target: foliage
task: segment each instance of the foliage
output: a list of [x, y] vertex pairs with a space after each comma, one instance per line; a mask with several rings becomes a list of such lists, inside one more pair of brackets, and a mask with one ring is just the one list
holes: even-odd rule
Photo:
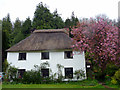
[[7, 61], [7, 59], [5, 59], [3, 63], [3, 72], [7, 72], [6, 71], [9, 65]]
[[81, 70], [77, 70], [74, 72], [74, 76], [75, 75], [77, 79], [84, 79], [85, 78], [85, 74], [84, 70], [80, 69]]
[[[103, 74], [100, 68], [96, 66], [93, 68], [94, 74], [95, 72], [95, 77], [96, 79], [102, 81], [100, 80], [105, 81], [110, 81], [112, 76], [113, 76], [115, 72], [119, 69], [119, 67], [113, 63], [109, 63], [106, 65], [106, 69], [104, 71], [104, 76], [106, 77], [103, 77]], [[102, 78], [104, 79], [101, 79]]]
[[21, 40], [23, 39], [23, 34], [21, 33], [22, 27], [22, 22], [18, 19], [20, 18], [17, 18], [14, 24], [13, 32], [10, 34], [12, 35], [11, 46], [12, 46], [17, 43]]
[[37, 84], [46, 83], [50, 83], [51, 81], [51, 77], [44, 77], [46, 78], [42, 77], [41, 73], [41, 69], [43, 69], [49, 67], [49, 63], [47, 62], [43, 62], [45, 63], [41, 63], [40, 66], [36, 65], [34, 65], [34, 69], [33, 69], [29, 71], [27, 71], [24, 73], [22, 82], [28, 84], [32, 83], [33, 84]]
[[119, 70], [115, 72], [114, 76], [112, 78], [111, 83], [114, 84], [119, 84], [120, 86], [120, 68]]
[[42, 1], [41, 4], [40, 2], [36, 8], [34, 15], [33, 22], [33, 28], [40, 29], [54, 29], [63, 28], [64, 27], [64, 23], [61, 18], [57, 13], [57, 9], [56, 12], [55, 10], [53, 14], [51, 13], [49, 9], [48, 9], [46, 5], [43, 5]]
[[74, 37], [72, 38], [73, 44], [72, 46], [74, 50], [85, 51], [89, 52], [90, 53], [92, 54], [89, 57], [93, 58], [93, 62], [100, 67], [103, 78], [104, 77], [106, 66], [107, 64], [113, 62], [111, 63], [117, 64], [116, 59], [116, 54], [118, 53], [117, 51], [118, 47], [117, 43], [118, 45], [118, 30], [117, 26], [112, 23], [111, 20], [107, 19], [104, 19], [100, 17], [96, 18], [98, 19], [92, 19], [92, 18], [88, 20], [83, 21], [78, 24], [77, 28], [73, 28], [72, 32], [71, 30], [71, 35], [72, 33]]
[[116, 79], [112, 77], [111, 83], [113, 84], [117, 84], [117, 80]]
[[34, 83], [32, 84], [37, 84], [41, 83], [41, 79], [42, 80], [40, 71], [30, 70], [32, 71], [27, 71], [24, 73], [22, 82], [27, 84]]
[[4, 80], [4, 81], [8, 82], [8, 81], [12, 82], [17, 80], [17, 70], [19, 69], [14, 66], [10, 66], [10, 64], [8, 64], [8, 67], [5, 73]]
[[2, 46], [5, 46], [3, 47], [2, 48], [2, 58], [3, 62], [6, 57], [7, 55], [8, 54], [4, 51], [10, 47], [10, 43], [11, 37], [10, 33], [12, 32], [12, 24], [10, 19], [10, 15], [8, 14], [4, 19], [3, 17], [2, 24]]
[[109, 63], [106, 65], [105, 74], [110, 76], [110, 77], [114, 75], [114, 73], [120, 68], [118, 66], [112, 63]]
[[76, 27], [78, 22], [79, 22], [78, 18], [76, 16], [75, 18], [74, 12], [72, 12], [71, 19], [67, 18], [65, 21], [65, 27], [70, 29], [68, 30], [69, 32], [69, 37], [71, 37], [72, 39], [73, 35], [71, 33], [71, 31], [72, 27]]
[[28, 17], [29, 18], [25, 18], [27, 19], [23, 22], [22, 27], [21, 33], [25, 36], [23, 37], [26, 38], [29, 34], [30, 36], [31, 31], [30, 31], [32, 27], [30, 18]]
[[70, 28], [74, 26], [77, 26], [78, 21], [79, 21], [77, 17], [76, 18], [73, 11], [70, 19], [68, 17], [65, 21], [65, 26], [66, 28]]
[[50, 65], [48, 61], [41, 63], [40, 66], [41, 68], [45, 68], [50, 67]]
[[63, 78], [62, 72], [62, 68], [63, 70], [64, 66], [60, 64], [57, 64], [58, 71], [57, 75], [58, 73], [58, 77], [57, 81], [60, 82], [62, 81], [64, 77]]
[[52, 22], [55, 29], [65, 28], [64, 27], [64, 23], [62, 19], [59, 14], [58, 15], [57, 8], [53, 13], [53, 21]]

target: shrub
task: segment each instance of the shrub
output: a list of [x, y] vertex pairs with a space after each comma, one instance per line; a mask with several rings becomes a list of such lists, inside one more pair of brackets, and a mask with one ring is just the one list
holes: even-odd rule
[[19, 81], [17, 79], [17, 70], [19, 69], [14, 66], [9, 66], [5, 73], [4, 80], [6, 82], [11, 81], [9, 82], [17, 81], [15, 82]]
[[85, 78], [85, 74], [84, 70], [80, 69], [81, 70], [77, 70], [74, 72], [74, 76], [75, 75], [77, 79], [81, 79]]
[[116, 79], [112, 77], [111, 83], [113, 84], [117, 84], [117, 80]]
[[107, 64], [105, 71], [105, 74], [111, 76], [113, 76], [115, 73], [119, 68], [118, 66], [112, 63], [108, 63], [110, 64]]
[[114, 76], [112, 78], [111, 83], [114, 84], [119, 84], [120, 86], [120, 68], [119, 70], [115, 72]]
[[30, 70], [32, 71], [27, 71], [24, 73], [22, 82], [25, 83], [30, 84], [31, 83], [36, 84], [40, 84], [42, 80], [41, 74], [40, 71]]
[[[96, 66], [95, 68], [97, 71], [98, 72], [94, 71], [95, 73], [95, 78], [100, 81], [110, 81], [111, 79], [111, 78], [119, 68], [118, 66], [113, 63], [109, 63], [106, 65], [106, 69], [103, 71], [99, 68]], [[102, 72], [103, 72], [103, 73], [102, 74]], [[101, 78], [102, 78], [102, 79], [101, 80]]]
[[64, 78], [62, 74], [62, 69], [65, 67], [60, 64], [57, 64], [58, 71], [57, 75], [58, 73], [58, 77], [57, 82], [61, 82], [63, 79]]
[[23, 76], [22, 82], [26, 84], [31, 84], [29, 83], [36, 84], [47, 83], [51, 82], [52, 79], [49, 77], [42, 77], [41, 73], [41, 69], [43, 69], [47, 67], [49, 67], [49, 63], [47, 62], [43, 62], [45, 63], [41, 63], [40, 66], [36, 65], [34, 65], [34, 69], [30, 70], [31, 71], [26, 71]]

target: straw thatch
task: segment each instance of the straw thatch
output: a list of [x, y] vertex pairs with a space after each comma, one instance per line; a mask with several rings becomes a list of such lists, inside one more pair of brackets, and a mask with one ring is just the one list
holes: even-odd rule
[[58, 50], [63, 49], [61, 50], [66, 49], [71, 49], [71, 40], [69, 36], [68, 36], [66, 31], [63, 29], [51, 29], [46, 30], [35, 30], [30, 36], [16, 44], [7, 50], [5, 50], [10, 52], [11, 51], [36, 51], [51, 50]]

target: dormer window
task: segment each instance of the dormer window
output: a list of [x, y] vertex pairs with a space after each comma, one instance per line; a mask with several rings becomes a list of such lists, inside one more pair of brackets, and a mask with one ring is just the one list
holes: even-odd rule
[[73, 52], [71, 51], [64, 51], [64, 58], [67, 59], [73, 59]]
[[26, 60], [26, 53], [19, 53], [19, 59], [17, 60]]

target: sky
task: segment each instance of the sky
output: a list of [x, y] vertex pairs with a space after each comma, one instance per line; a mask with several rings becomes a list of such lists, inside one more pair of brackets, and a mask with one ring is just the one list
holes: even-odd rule
[[67, 20], [66, 19], [71, 17], [73, 10], [75, 15], [76, 16], [80, 19], [83, 18], [87, 18], [94, 17], [100, 14], [104, 14], [111, 19], [117, 19], [118, 17], [118, 3], [120, 0], [0, 0], [0, 19], [2, 19], [7, 16], [8, 12], [10, 15], [11, 21], [13, 22], [15, 21], [17, 17], [21, 20], [23, 21], [26, 20], [27, 17], [30, 17], [31, 21], [33, 19], [34, 13], [37, 5], [41, 2], [43, 2], [44, 5], [45, 3], [52, 14], [56, 8], [58, 10], [58, 14], [60, 14], [60, 16], [61, 16], [63, 20]]

